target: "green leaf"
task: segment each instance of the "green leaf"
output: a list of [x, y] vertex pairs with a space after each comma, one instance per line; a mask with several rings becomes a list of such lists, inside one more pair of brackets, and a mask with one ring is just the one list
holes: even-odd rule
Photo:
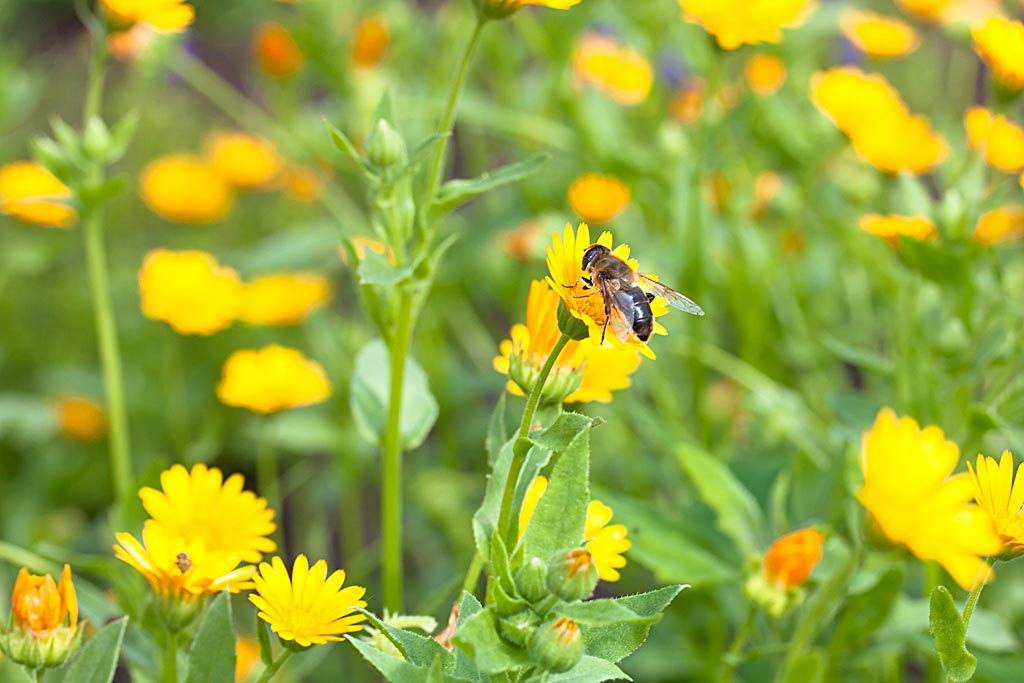
[[479, 671], [490, 675], [523, 668], [530, 664], [525, 651], [514, 647], [501, 638], [497, 629], [497, 618], [492, 610], [486, 609], [476, 613], [462, 622], [452, 638], [452, 642], [467, 654]]
[[504, 166], [492, 172], [485, 173], [474, 179], [451, 180], [442, 185], [432, 207], [435, 216], [442, 216], [475, 196], [526, 177], [537, 171], [549, 158], [548, 154], [540, 153], [518, 162]]
[[334, 126], [324, 117], [323, 122], [330, 132], [333, 142], [337, 148], [356, 162], [360, 167], [365, 167], [365, 161], [359, 153], [354, 145], [345, 134]]
[[270, 666], [274, 659], [270, 636], [270, 629], [268, 624], [260, 618], [258, 612], [254, 610], [256, 624], [255, 628], [258, 642], [260, 646], [260, 658], [264, 666]]
[[820, 683], [823, 679], [826, 663], [826, 655], [822, 648], [813, 648], [808, 651], [799, 653], [794, 657], [791, 665], [781, 683]]
[[589, 503], [589, 426], [578, 432], [566, 447], [552, 473], [551, 479], [522, 537], [521, 542], [524, 558], [537, 557], [545, 560], [558, 551], [577, 547], [582, 542], [587, 507]]
[[971, 680], [977, 665], [977, 660], [965, 647], [966, 627], [950, 593], [944, 586], [937, 586], [933, 591], [930, 598], [929, 630], [935, 639], [935, 647], [948, 681], [958, 683]]
[[65, 681], [77, 683], [110, 683], [113, 679], [129, 617], [122, 617], [101, 629], [93, 638], [89, 640], [68, 667], [64, 676]]
[[568, 617], [583, 625], [612, 625], [622, 623], [631, 623], [638, 624], [651, 623], [657, 620], [657, 615], [639, 615], [634, 612], [614, 599], [597, 599], [584, 602], [568, 603], [555, 607], [553, 611], [559, 615]]
[[937, 284], [955, 287], [960, 287], [969, 275], [967, 261], [957, 252], [945, 244], [900, 236], [899, 256], [906, 265]]
[[451, 133], [439, 133], [430, 136], [419, 145], [413, 152], [407, 164], [398, 173], [395, 178], [396, 180], [402, 178], [415, 172], [419, 167], [432, 153], [438, 144], [450, 137]]
[[[479, 681], [483, 681], [483, 677], [463, 650], [455, 648], [454, 653], [455, 661], [454, 674], [463, 678]], [[466, 621], [483, 610], [482, 604], [469, 592], [464, 592], [460, 605], [456, 631], [462, 629]]]
[[506, 392], [502, 391], [497, 404], [489, 420], [485, 443], [488, 459], [488, 464], [493, 467], [495, 458], [496, 458], [501, 448], [508, 440], [507, 428], [505, 419], [506, 403]]
[[602, 658], [585, 655], [576, 666], [569, 671], [551, 676], [545, 680], [549, 683], [599, 683], [612, 680], [633, 680], [614, 664]]
[[123, 192], [127, 185], [125, 180], [120, 177], [115, 177], [97, 186], [83, 187], [79, 190], [79, 197], [84, 205], [92, 207], [102, 204], [112, 199]]
[[384, 634], [406, 659], [413, 664], [420, 666], [428, 666], [440, 656], [447, 669], [452, 664], [452, 654], [431, 637], [421, 635], [408, 630], [397, 628], [387, 624], [371, 612], [356, 606], [355, 610], [367, 617], [372, 626]]
[[516, 593], [515, 585], [512, 575], [512, 570], [507, 549], [501, 535], [495, 531], [492, 537], [490, 547], [490, 575], [497, 578], [497, 586], [503, 590], [508, 597], [514, 597]]
[[899, 213], [903, 215], [913, 215], [930, 216], [932, 211], [932, 198], [921, 180], [909, 172], [900, 172], [897, 177], [900, 194], [901, 205]]
[[405, 660], [383, 652], [369, 643], [358, 638], [349, 636], [348, 640], [373, 667], [377, 669], [384, 678], [393, 683], [425, 683], [429, 671], [423, 667], [418, 667]]
[[570, 412], [562, 412], [549, 427], [531, 434], [528, 438], [536, 444], [552, 451], [564, 451], [577, 435], [589, 428], [600, 424], [600, 420], [576, 413]]
[[415, 258], [401, 267], [397, 267], [384, 255], [368, 249], [359, 261], [357, 269], [360, 284], [369, 285], [392, 286], [410, 279], [418, 265], [422, 261], [422, 257]]
[[622, 623], [610, 626], [592, 626], [582, 630], [586, 646], [586, 653], [614, 663], [620, 661], [640, 647], [647, 638], [652, 624], [686, 586], [676, 585], [666, 587], [650, 592], [613, 599], [616, 603], [639, 617], [652, 620], [642, 623]]
[[230, 599], [227, 593], [222, 592], [212, 601], [198, 629], [187, 658], [187, 673], [184, 683], [222, 683], [233, 679], [235, 672], [235, 658], [236, 637], [233, 625]]
[[[358, 430], [371, 444], [380, 445], [386, 424], [390, 389], [389, 352], [381, 339], [373, 339], [367, 343], [357, 355], [352, 379], [350, 405]], [[429, 388], [426, 374], [411, 356], [406, 358], [403, 380], [403, 392], [400, 416], [400, 428], [402, 448], [407, 450], [417, 448], [426, 437], [438, 416], [438, 405]]]
[[747, 557], [758, 553], [757, 531], [761, 529], [762, 513], [754, 497], [732, 473], [726, 465], [712, 455], [692, 446], [682, 446], [677, 452], [677, 457], [684, 471], [696, 486], [701, 498], [716, 514], [718, 528], [735, 543]]

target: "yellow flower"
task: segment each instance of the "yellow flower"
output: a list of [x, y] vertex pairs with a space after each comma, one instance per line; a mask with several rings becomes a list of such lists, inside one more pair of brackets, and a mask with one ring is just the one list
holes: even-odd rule
[[366, 69], [377, 66], [383, 59], [390, 44], [390, 32], [385, 18], [381, 15], [373, 15], [360, 21], [355, 28], [351, 51], [352, 62], [357, 67]]
[[296, 165], [288, 165], [280, 173], [277, 180], [277, 187], [281, 189], [293, 199], [305, 202], [312, 202], [319, 198], [327, 180], [325, 172], [308, 166]]
[[735, 49], [744, 44], [757, 44], [767, 42], [778, 43], [782, 38], [781, 29], [799, 26], [813, 10], [816, 3], [812, 0], [679, 0], [687, 21], [700, 24], [710, 33], [715, 36], [720, 47], [729, 50]]
[[327, 279], [316, 273], [279, 273], [254, 279], [243, 286], [241, 311], [238, 318], [246, 323], [258, 325], [294, 325], [300, 323], [313, 311], [325, 305], [331, 299], [331, 290]]
[[859, 227], [863, 231], [881, 238], [896, 248], [900, 243], [900, 236], [921, 240], [932, 240], [938, 238], [938, 232], [935, 226], [927, 216], [913, 216], [866, 214], [859, 219]]
[[141, 23], [149, 24], [162, 32], [175, 32], [182, 31], [194, 21], [194, 8], [182, 0], [102, 0], [102, 4], [114, 19], [121, 23], [131, 25]]
[[702, 78], [693, 77], [673, 95], [670, 105], [670, 112], [673, 118], [684, 125], [690, 125], [698, 119], [703, 108], [704, 103], [706, 86]]
[[16, 579], [11, 600], [12, 624], [13, 628], [31, 632], [35, 639], [44, 642], [55, 636], [58, 629], [63, 628], [65, 618], [68, 618], [67, 627], [72, 633], [76, 630], [78, 622], [78, 603], [69, 565], [65, 564], [58, 584], [49, 575], [37, 576], [29, 573], [26, 567], [21, 568]]
[[[587, 507], [583, 543], [598, 571], [599, 579], [614, 582], [620, 579], [619, 570], [627, 564], [623, 554], [631, 547], [631, 543], [626, 537], [628, 529], [622, 524], [608, 525], [613, 515], [612, 509], [599, 501], [592, 500]], [[546, 477], [539, 475], [532, 482], [525, 495], [519, 518], [519, 538], [525, 531], [540, 499], [546, 490], [548, 483]]]
[[[607, 343], [602, 348], [588, 342], [569, 341], [560, 354], [546, 385], [545, 393], [557, 400], [568, 402], [611, 402], [612, 391], [629, 387], [629, 376], [640, 364], [640, 355], [631, 348], [617, 348]], [[494, 366], [497, 371], [513, 377], [507, 384], [507, 390], [518, 396], [529, 391], [560, 335], [557, 325], [557, 310], [559, 298], [546, 281], [532, 281], [527, 304], [526, 325], [516, 324], [511, 331], [511, 340], [505, 340], [500, 344], [501, 355], [494, 359]], [[553, 387], [549, 393], [547, 386]]]
[[1024, 23], [996, 16], [988, 19], [983, 25], [975, 26], [972, 32], [975, 49], [986, 63], [991, 67], [997, 79], [1009, 87], [1016, 89], [1024, 88]]
[[881, 171], [894, 174], [903, 171], [915, 174], [928, 172], [944, 160], [948, 152], [948, 145], [942, 136], [934, 132], [928, 119], [924, 115], [882, 118], [873, 125], [866, 126], [850, 140], [856, 152], [866, 161]]
[[310, 405], [324, 401], [331, 395], [331, 388], [322, 367], [314, 361], [306, 359], [300, 352], [277, 345], [270, 345], [258, 350], [242, 350], [234, 352], [225, 363], [221, 380], [217, 387], [217, 395], [222, 402], [228, 405], [248, 408], [254, 412], [267, 414], [291, 407]]
[[290, 76], [300, 69], [305, 62], [305, 56], [290, 33], [284, 26], [277, 22], [270, 21], [260, 24], [254, 32], [252, 40], [252, 53], [258, 67], [266, 73], [274, 77], [283, 78]]
[[145, 529], [159, 534], [160, 538], [176, 538], [201, 541], [205, 548], [248, 562], [259, 562], [264, 554], [276, 550], [276, 543], [268, 537], [275, 531], [274, 511], [268, 508], [266, 499], [256, 496], [253, 492], [243, 490], [244, 479], [241, 474], [233, 474], [225, 480], [220, 469], [197, 464], [189, 471], [178, 463], [160, 474], [161, 490], [145, 487], [138, 493], [150, 518], [145, 524]]
[[752, 56], [745, 64], [745, 76], [752, 90], [756, 93], [762, 95], [770, 95], [775, 93], [784, 85], [787, 75], [787, 70], [782, 60], [776, 56], [767, 54], [759, 54]]
[[231, 208], [233, 199], [230, 187], [214, 170], [212, 166], [195, 155], [179, 154], [161, 157], [148, 164], [140, 176], [140, 189], [143, 200], [151, 210], [167, 220], [184, 223], [208, 223], [222, 218]]
[[0, 168], [0, 213], [11, 216], [26, 222], [46, 227], [70, 228], [77, 221], [77, 211], [65, 203], [73, 198], [71, 190], [39, 163], [30, 161], [11, 162]]
[[773, 542], [762, 561], [762, 574], [768, 582], [779, 588], [790, 590], [797, 588], [805, 582], [813, 569], [822, 557], [822, 545], [825, 537], [814, 528], [806, 528], [783, 535]]
[[939, 21], [943, 19], [952, 0], [896, 0], [896, 3], [907, 13], [919, 19], [927, 21]]
[[974, 497], [977, 502], [992, 518], [1008, 559], [1024, 554], [1024, 490], [1024, 464], [1018, 467], [1015, 478], [1013, 458], [1009, 451], [1004, 451], [998, 465], [994, 458], [978, 455], [976, 469], [968, 461], [967, 465], [974, 485]]
[[586, 221], [594, 223], [605, 223], [615, 218], [627, 207], [630, 200], [630, 191], [624, 183], [614, 176], [591, 174], [577, 178], [571, 185], [568, 194], [569, 204]]
[[898, 418], [891, 409], [881, 410], [874, 424], [862, 437], [861, 466], [866, 481], [856, 495], [859, 502], [869, 511], [883, 533], [894, 542], [904, 544], [920, 559], [938, 561], [964, 589], [970, 588], [984, 566], [982, 558], [999, 552], [1002, 544], [987, 513], [971, 503], [973, 488], [967, 472], [950, 476], [960, 460], [959, 446], [947, 440], [939, 427], [931, 426], [921, 429], [912, 418]]
[[621, 104], [626, 105], [638, 104], [646, 99], [653, 85], [653, 70], [648, 60], [638, 52], [621, 46], [612, 38], [604, 35], [588, 34], [577, 43], [573, 55], [573, 66], [575, 76], [579, 82], [592, 85], [604, 91]]
[[970, 145], [975, 148], [982, 147], [987, 162], [993, 167], [1005, 172], [1015, 173], [1024, 168], [1024, 129], [1010, 121], [1003, 115], [994, 115], [990, 110], [980, 107], [970, 107], [965, 115], [965, 126]]
[[1007, 206], [988, 211], [980, 217], [973, 234], [974, 241], [984, 245], [994, 245], [1017, 239], [1024, 236], [1024, 206]]
[[902, 20], [869, 12], [850, 10], [843, 14], [840, 24], [843, 35], [862, 52], [874, 57], [890, 58], [904, 56], [914, 51], [920, 42], [917, 31]]
[[155, 42], [159, 32], [148, 24], [136, 24], [127, 30], [110, 33], [107, 37], [107, 48], [111, 55], [119, 61], [129, 63], [139, 58]]
[[255, 678], [257, 666], [261, 661], [261, 647], [258, 641], [254, 638], [242, 636], [236, 637], [236, 656], [235, 681], [239, 683], [247, 683]]
[[54, 417], [59, 430], [65, 437], [79, 441], [93, 441], [101, 438], [106, 434], [107, 422], [105, 411], [101, 405], [84, 397], [68, 395], [59, 397], [54, 403]]
[[355, 607], [365, 608], [367, 604], [363, 599], [366, 589], [355, 585], [342, 588], [346, 576], [344, 570], [335, 570], [328, 578], [326, 561], [320, 559], [311, 568], [305, 555], [299, 554], [294, 561], [291, 576], [280, 557], [274, 557], [271, 564], [261, 563], [254, 580], [256, 595], [250, 594], [248, 599], [259, 609], [258, 614], [282, 640], [292, 641], [303, 647], [341, 640], [342, 634], [358, 631], [366, 617], [353, 611]]
[[242, 286], [239, 276], [233, 269], [219, 265], [211, 255], [200, 251], [184, 251], [178, 252], [156, 248], [148, 253], [138, 274], [143, 314], [152, 319], [166, 321], [177, 333], [207, 335], [230, 326], [237, 316], [241, 304]]
[[537, 220], [531, 219], [522, 223], [513, 230], [504, 232], [499, 235], [499, 243], [502, 251], [519, 261], [526, 261], [534, 255], [542, 230], [541, 222]]
[[[606, 318], [602, 296], [596, 288], [587, 287], [581, 279], [586, 275], [582, 268], [583, 253], [591, 244], [589, 228], [586, 223], [580, 223], [576, 233], [568, 223], [563, 235], [556, 232], [553, 236], [552, 244], [547, 250], [548, 282], [561, 299], [570, 313], [587, 324], [591, 342], [600, 347]], [[620, 341], [615, 334], [605, 334], [605, 340], [617, 348], [632, 347], [648, 358], [654, 359], [655, 355], [645, 342], [641, 342], [635, 335], [630, 335], [626, 342]], [[622, 244], [612, 249], [613, 238], [610, 232], [604, 231], [595, 243], [611, 248], [613, 255], [627, 262], [630, 267], [637, 271], [637, 260], [629, 258], [629, 245]], [[654, 333], [664, 335], [668, 333], [656, 319], [668, 312], [668, 305], [658, 297], [650, 304], [655, 318]]]
[[244, 133], [231, 131], [217, 131], [207, 137], [204, 147], [204, 156], [219, 176], [233, 186], [243, 189], [251, 190], [263, 188], [277, 177], [283, 167], [283, 161], [270, 141]]

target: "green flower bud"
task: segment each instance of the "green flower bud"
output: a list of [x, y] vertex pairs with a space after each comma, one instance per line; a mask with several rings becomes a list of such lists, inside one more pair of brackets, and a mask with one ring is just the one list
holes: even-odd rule
[[389, 122], [384, 119], [379, 119], [367, 143], [367, 159], [381, 169], [388, 169], [400, 164], [404, 164], [407, 160], [407, 152], [405, 143], [400, 133], [391, 126]]
[[572, 602], [585, 599], [592, 595], [599, 578], [597, 568], [589, 551], [583, 548], [578, 548], [553, 558], [550, 562], [548, 567], [547, 586], [550, 591], [566, 602]]
[[476, 7], [481, 16], [485, 19], [502, 19], [512, 15], [521, 8], [521, 3], [517, 0], [475, 0]]
[[510, 643], [519, 647], [526, 647], [537, 629], [540, 619], [533, 611], [528, 609], [513, 615], [502, 618], [499, 622], [499, 631], [502, 637]]
[[153, 600], [153, 610], [161, 622], [173, 631], [178, 631], [190, 625], [195, 618], [202, 610], [205, 601], [203, 597], [185, 597], [156, 593]]
[[520, 594], [531, 603], [536, 603], [549, 595], [546, 578], [547, 569], [543, 561], [538, 557], [533, 557], [518, 570], [515, 577], [515, 584]]
[[82, 139], [83, 147], [86, 154], [93, 159], [106, 159], [109, 153], [112, 141], [111, 136], [106, 126], [100, 118], [96, 117], [91, 117], [86, 124]]
[[42, 639], [32, 631], [15, 628], [7, 632], [0, 633], [0, 649], [7, 657], [29, 669], [54, 668], [61, 666], [78, 650], [82, 640], [83, 629], [61, 626], [49, 632], [47, 639]]
[[[583, 375], [582, 368], [573, 368], [556, 364], [548, 376], [541, 395], [540, 402], [542, 406], [560, 403], [567, 397], [578, 389], [582, 383]], [[529, 394], [538, 378], [543, 364], [546, 358], [514, 347], [509, 357], [509, 376], [524, 393]]]
[[565, 617], [558, 617], [537, 629], [533, 634], [528, 645], [528, 655], [534, 662], [547, 671], [561, 673], [572, 669], [579, 661], [583, 654], [583, 643], [579, 627], [574, 620]]

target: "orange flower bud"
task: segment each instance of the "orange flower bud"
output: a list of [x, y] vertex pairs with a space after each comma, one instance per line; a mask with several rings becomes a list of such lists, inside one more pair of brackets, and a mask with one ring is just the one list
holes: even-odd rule
[[822, 556], [822, 545], [825, 537], [814, 528], [806, 528], [784, 535], [775, 541], [764, 556], [762, 567], [762, 573], [768, 581], [781, 588], [792, 589], [804, 583]]

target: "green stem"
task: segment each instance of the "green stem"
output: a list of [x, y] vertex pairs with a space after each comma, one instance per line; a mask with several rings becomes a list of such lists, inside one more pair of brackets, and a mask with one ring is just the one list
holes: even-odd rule
[[[266, 499], [270, 508], [276, 512], [277, 519], [280, 520], [282, 515], [282, 503], [280, 487], [276, 447], [274, 439], [272, 424], [268, 418], [261, 415], [259, 429], [259, 439], [257, 449], [257, 478], [260, 491]], [[278, 533], [282, 533], [279, 525]]]
[[177, 667], [178, 663], [177, 652], [177, 646], [178, 636], [177, 632], [168, 627], [165, 632], [166, 634], [166, 640], [163, 655], [162, 683], [178, 683], [178, 678]]
[[990, 558], [986, 558], [984, 564], [979, 570], [976, 576], [971, 590], [966, 601], [962, 614], [962, 618], [966, 632], [981, 593], [985, 585], [987, 576], [991, 570], [993, 560]]
[[271, 680], [276, 673], [291, 656], [294, 653], [290, 650], [285, 649], [279, 658], [275, 660], [270, 664], [265, 666], [263, 671], [258, 679], [256, 683], [266, 683]]
[[405, 366], [411, 343], [413, 311], [412, 293], [402, 286], [399, 295], [397, 326], [389, 348], [389, 370], [390, 374], [389, 403], [383, 445], [381, 517], [382, 521], [382, 565], [384, 606], [393, 613], [401, 611], [402, 599], [402, 484], [401, 480], [402, 456], [401, 414]]
[[472, 593], [476, 586], [481, 572], [485, 564], [485, 559], [478, 549], [474, 554], [468, 569], [463, 582], [462, 591]]
[[35, 670], [33, 678], [36, 683], [43, 683], [46, 669], [44, 668], [40, 668]]
[[718, 679], [720, 683], [729, 683], [740, 661], [740, 656], [753, 625], [757, 610], [756, 606], [751, 604], [748, 609], [745, 619], [739, 630], [737, 632], [729, 649], [723, 658], [723, 667], [720, 675]]

